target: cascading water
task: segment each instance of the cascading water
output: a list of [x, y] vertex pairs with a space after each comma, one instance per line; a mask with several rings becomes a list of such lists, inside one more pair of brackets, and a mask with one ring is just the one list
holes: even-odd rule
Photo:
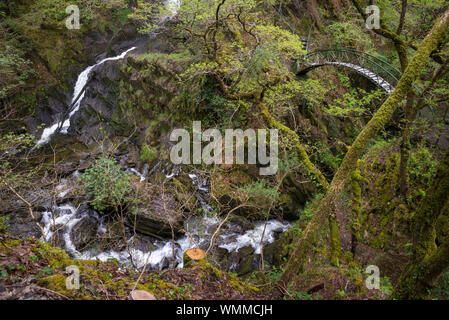
[[182, 1], [180, 0], [168, 0], [166, 6], [168, 10], [173, 14], [171, 15], [176, 15], [181, 5]]
[[[70, 126], [70, 120], [73, 115], [78, 111], [81, 103], [84, 97], [84, 91], [79, 98], [73, 106], [73, 109], [63, 123], [61, 121], [54, 124], [50, 127], [44, 129], [40, 139], [37, 143], [37, 145], [42, 145], [47, 143], [58, 128], [61, 128], [61, 133], [66, 134], [68, 129]], [[98, 63], [92, 66], [87, 67], [78, 77], [76, 84], [75, 84], [73, 96], [71, 104], [73, 104], [83, 88], [86, 84], [89, 79], [90, 74], [94, 68], [108, 61], [113, 61], [123, 59], [128, 53], [137, 47], [132, 47], [124, 52], [118, 56], [114, 57], [106, 58], [102, 60]]]
[[[210, 209], [205, 198], [209, 191], [207, 181], [196, 174], [191, 173], [189, 176], [197, 190], [200, 202], [203, 206], [204, 216], [198, 216], [192, 217], [185, 222], [185, 228], [189, 234], [173, 241], [169, 239], [165, 240], [156, 240], [152, 243], [153, 249], [141, 250], [133, 246], [133, 237], [128, 239], [129, 249], [120, 251], [111, 250], [102, 252], [92, 249], [80, 252], [74, 246], [71, 235], [73, 227], [82, 219], [86, 217], [86, 213], [78, 212], [72, 204], [68, 203], [61, 205], [43, 213], [41, 222], [44, 227], [45, 236], [43, 240], [50, 241], [54, 235], [56, 229], [60, 230], [60, 237], [64, 242], [65, 250], [77, 259], [106, 261], [110, 259], [116, 259], [122, 266], [133, 266], [140, 268], [146, 265], [152, 269], [161, 270], [170, 266], [170, 262], [174, 258], [174, 267], [183, 268], [183, 253], [188, 249], [198, 247], [207, 248], [213, 233], [221, 221], [221, 218], [208, 216]], [[282, 222], [275, 220], [270, 220], [266, 222], [257, 222], [254, 228], [243, 233], [238, 232], [239, 227], [229, 222], [227, 230], [216, 239], [218, 247], [226, 249], [230, 252], [235, 252], [244, 247], [250, 246], [255, 249], [255, 254], [260, 254], [261, 250], [260, 246], [263, 234], [263, 243], [266, 244], [275, 241], [275, 235], [289, 229], [291, 225], [287, 222]], [[102, 220], [97, 213], [93, 213], [96, 220], [100, 221], [97, 232], [99, 236], [107, 231]], [[170, 173], [165, 173], [168, 180], [179, 174], [179, 168], [175, 167]], [[134, 169], [126, 170], [140, 177], [142, 181], [146, 179], [145, 175]], [[78, 175], [76, 171], [71, 178], [78, 179]], [[61, 185], [66, 187], [68, 183], [64, 181]]]
[[[58, 122], [47, 128], [45, 128], [39, 140], [36, 145], [42, 145], [48, 143], [52, 135], [60, 128], [60, 132], [66, 134], [68, 129], [70, 126], [70, 119], [79, 109], [81, 102], [84, 97], [84, 91], [74, 105], [73, 109], [63, 123]], [[78, 96], [88, 80], [91, 72], [94, 68], [108, 61], [120, 60], [124, 58], [128, 53], [137, 47], [132, 47], [124, 52], [118, 56], [114, 57], [106, 58], [102, 60], [96, 64], [88, 67], [79, 75], [75, 86], [71, 104], [73, 104], [75, 100]], [[168, 10], [173, 14], [166, 18], [170, 18], [176, 15], [181, 5], [182, 0], [167, 0], [166, 6]]]

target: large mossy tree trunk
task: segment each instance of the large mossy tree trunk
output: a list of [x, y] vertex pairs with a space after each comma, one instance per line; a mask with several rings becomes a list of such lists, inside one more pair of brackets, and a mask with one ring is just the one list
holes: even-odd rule
[[426, 297], [427, 291], [438, 276], [449, 267], [449, 237], [437, 248], [435, 242], [435, 225], [439, 217], [443, 212], [449, 200], [449, 148], [439, 165], [435, 178], [424, 199], [414, 215], [412, 221], [413, 251], [413, 255], [408, 267], [403, 273], [400, 278], [393, 294], [393, 297], [399, 299], [421, 299]]
[[321, 201], [316, 213], [304, 231], [303, 235], [296, 242], [296, 246], [289, 260], [279, 281], [284, 286], [288, 284], [297, 273], [303, 271], [305, 263], [308, 258], [310, 250], [319, 236], [321, 228], [329, 217], [330, 213], [334, 212], [335, 202], [340, 195], [344, 188], [346, 181], [355, 167], [358, 159], [362, 156], [370, 140], [375, 137], [378, 133], [390, 119], [397, 108], [411, 89], [413, 84], [421, 73], [425, 66], [431, 53], [442, 41], [449, 27], [449, 10], [447, 10], [437, 22], [429, 33], [421, 43], [412, 59], [407, 67], [394, 91], [382, 105], [357, 137], [353, 144], [346, 154], [332, 181], [330, 186], [325, 196]]

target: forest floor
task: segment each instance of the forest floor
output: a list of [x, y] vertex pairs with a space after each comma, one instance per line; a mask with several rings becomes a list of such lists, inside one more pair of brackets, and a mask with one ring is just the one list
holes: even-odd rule
[[[53, 248], [32, 239], [22, 240], [5, 239], [0, 246], [0, 300], [48, 300], [89, 299], [124, 300], [131, 299], [130, 294], [133, 288], [144, 289], [154, 294], [158, 299], [229, 300], [269, 299], [274, 298], [267, 288], [262, 287], [256, 288], [238, 280], [235, 276], [222, 272], [208, 264], [203, 266], [186, 269], [172, 269], [165, 271], [147, 271], [143, 274], [126, 269], [122, 269], [114, 262], [68, 260], [61, 249]], [[81, 268], [80, 290], [68, 290], [64, 288], [66, 279], [69, 275], [64, 269], [71, 263]], [[108, 278], [116, 285], [109, 283]]]

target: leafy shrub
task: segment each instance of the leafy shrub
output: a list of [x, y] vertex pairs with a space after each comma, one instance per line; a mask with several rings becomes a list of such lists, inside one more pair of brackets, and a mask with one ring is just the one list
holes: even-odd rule
[[144, 144], [143, 143], [141, 151], [141, 155], [140, 159], [145, 162], [147, 162], [149, 163], [157, 159], [158, 155], [157, 150], [153, 147], [148, 146], [150, 145]]
[[421, 147], [415, 151], [410, 154], [409, 165], [408, 172], [409, 170], [410, 179], [415, 183], [419, 182], [423, 184], [426, 188], [430, 185], [431, 181], [434, 176], [436, 172], [435, 168], [436, 168], [438, 162], [433, 157], [431, 152], [425, 147]]
[[332, 36], [333, 45], [339, 47], [351, 47], [360, 50], [370, 50], [373, 46], [372, 41], [367, 33], [363, 32], [364, 26], [358, 25], [348, 21], [349, 22], [336, 22], [328, 26], [329, 31], [331, 32]]
[[279, 197], [279, 193], [277, 189], [271, 186], [264, 180], [252, 182], [237, 189], [243, 202], [247, 202], [251, 204], [256, 207], [268, 209], [276, 202]]
[[13, 48], [8, 46], [4, 52], [0, 52], [0, 75], [1, 77], [0, 82], [1, 86], [0, 93], [0, 98], [4, 98], [13, 93], [20, 87], [25, 85], [25, 81], [35, 72], [31, 67], [31, 62], [22, 58], [17, 51]]
[[113, 159], [107, 157], [99, 158], [92, 167], [88, 169], [80, 176], [84, 189], [93, 197], [92, 204], [95, 209], [101, 211], [112, 208], [118, 211], [118, 209], [125, 205], [127, 201], [127, 197], [131, 189], [131, 184], [130, 175], [121, 170], [120, 165]]

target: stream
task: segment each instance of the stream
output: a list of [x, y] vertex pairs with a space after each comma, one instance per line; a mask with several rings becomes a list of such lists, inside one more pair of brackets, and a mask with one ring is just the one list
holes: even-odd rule
[[[148, 236], [139, 235], [139, 238], [151, 239], [152, 249], [142, 250], [133, 244], [134, 236], [128, 239], [129, 248], [121, 251], [110, 250], [105, 252], [92, 249], [80, 252], [75, 247], [72, 240], [73, 227], [88, 215], [98, 221], [97, 236], [101, 237], [107, 230], [104, 219], [94, 210], [85, 211], [77, 210], [71, 202], [56, 206], [51, 210], [43, 212], [41, 223], [44, 227], [45, 236], [42, 240], [51, 241], [55, 230], [60, 230], [65, 250], [76, 259], [108, 261], [110, 259], [116, 259], [121, 266], [141, 268], [146, 265], [151, 269], [160, 270], [170, 267], [170, 263], [175, 257], [172, 267], [183, 268], [183, 253], [188, 249], [198, 247], [207, 249], [212, 235], [223, 218], [210, 216], [210, 208], [205, 199], [199, 196], [205, 215], [191, 217], [184, 222], [184, 227], [189, 234], [174, 240], [168, 239], [164, 240], [158, 239], [152, 239]], [[253, 248], [255, 255], [260, 255], [262, 235], [264, 245], [275, 241], [279, 235], [289, 229], [291, 225], [287, 222], [282, 222], [274, 220], [254, 222], [254, 228], [245, 231], [237, 224], [231, 222], [227, 223], [226, 227], [216, 239], [216, 247], [225, 249], [229, 252], [237, 252], [242, 248], [249, 246]], [[80, 172], [76, 171], [71, 177], [62, 181], [56, 190], [61, 190], [58, 196], [62, 198], [69, 191], [70, 185], [77, 184]], [[190, 177], [199, 194], [207, 195], [209, 191], [207, 181], [192, 173]], [[146, 179], [144, 175], [136, 170], [129, 170], [141, 178]], [[165, 176], [170, 179], [178, 174], [171, 173]]]

